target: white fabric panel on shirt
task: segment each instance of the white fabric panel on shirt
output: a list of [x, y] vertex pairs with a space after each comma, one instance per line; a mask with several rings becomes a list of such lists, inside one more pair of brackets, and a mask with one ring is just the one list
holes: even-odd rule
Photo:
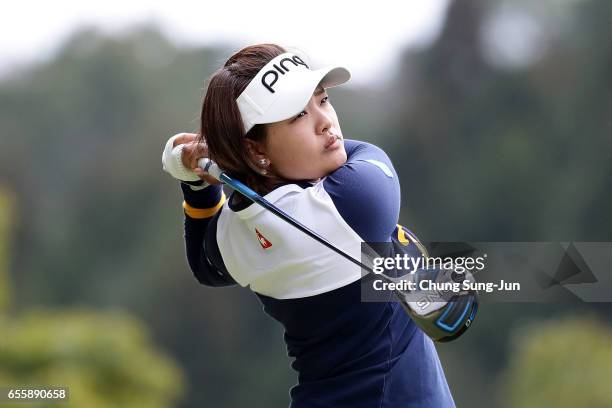
[[[232, 212], [226, 203], [217, 223], [217, 242], [227, 270], [240, 285], [249, 286], [255, 292], [279, 299], [301, 298], [321, 294], [347, 285], [361, 278], [361, 268], [258, 205], [254, 203], [242, 211]], [[306, 226], [324, 237], [337, 247], [359, 260], [361, 255], [361, 238], [342, 218], [321, 181], [311, 187], [304, 189], [297, 185], [291, 184], [280, 187], [266, 195], [266, 199]], [[266, 241], [260, 242], [257, 231], [272, 245], [267, 248]]]

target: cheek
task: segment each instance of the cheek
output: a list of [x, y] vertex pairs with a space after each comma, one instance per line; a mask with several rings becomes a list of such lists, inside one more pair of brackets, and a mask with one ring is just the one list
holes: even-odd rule
[[293, 140], [284, 144], [283, 146], [278, 148], [276, 152], [276, 167], [280, 174], [291, 179], [298, 179], [309, 178], [313, 170], [321, 160], [318, 147], [310, 140], [304, 139], [302, 140]]
[[[311, 132], [302, 132], [294, 128], [291, 134], [270, 132], [267, 145], [268, 149], [268, 156], [273, 164], [274, 170], [282, 177], [288, 179], [314, 179], [323, 177], [336, 170], [346, 162], [347, 158], [346, 152], [343, 146], [332, 152], [324, 152], [322, 149], [322, 140], [318, 138]], [[339, 127], [334, 132], [339, 133]]]
[[267, 154], [271, 162], [273, 167], [280, 176], [288, 178], [294, 178], [296, 171], [303, 167], [304, 153], [304, 145], [295, 134], [290, 135], [278, 133], [271, 133], [269, 137], [267, 145]]
[[267, 146], [267, 152], [271, 158], [274, 157], [277, 162], [284, 162], [288, 160], [300, 158], [298, 153], [302, 153], [307, 150], [312, 141], [312, 136], [306, 130], [298, 126], [288, 127], [274, 128], [268, 135]]
[[282, 135], [282, 137], [278, 137], [271, 142], [269, 151], [271, 159], [273, 158], [276, 163], [286, 163], [292, 160], [299, 159], [302, 155], [299, 153], [303, 153], [303, 142], [294, 136], [296, 135]]

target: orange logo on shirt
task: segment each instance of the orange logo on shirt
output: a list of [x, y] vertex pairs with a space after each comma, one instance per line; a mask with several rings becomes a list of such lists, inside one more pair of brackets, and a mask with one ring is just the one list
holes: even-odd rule
[[259, 241], [263, 249], [267, 249], [271, 247], [272, 247], [272, 243], [265, 238], [256, 228], [255, 230], [256, 234]]

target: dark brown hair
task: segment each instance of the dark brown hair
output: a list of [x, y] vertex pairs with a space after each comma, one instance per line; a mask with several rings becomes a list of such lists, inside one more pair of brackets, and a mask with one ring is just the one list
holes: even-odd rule
[[259, 173], [257, 165], [251, 160], [244, 138], [256, 141], [264, 141], [266, 134], [265, 125], [255, 125], [246, 135], [240, 113], [236, 102], [237, 98], [261, 69], [271, 60], [282, 53], [286, 52], [284, 48], [274, 44], [260, 44], [244, 48], [230, 57], [222, 68], [218, 70], [210, 77], [207, 90], [202, 102], [200, 137], [205, 139], [208, 146], [210, 158], [233, 177], [244, 182], [259, 193], [267, 193], [271, 188], [271, 179]]

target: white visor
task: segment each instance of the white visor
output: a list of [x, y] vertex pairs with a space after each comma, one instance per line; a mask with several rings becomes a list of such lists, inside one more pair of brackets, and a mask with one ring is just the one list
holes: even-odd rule
[[285, 120], [301, 112], [308, 103], [318, 85], [327, 88], [333, 87], [347, 82], [350, 78], [350, 72], [344, 67], [328, 67], [316, 70], [311, 70], [300, 57], [292, 53], [283, 53], [270, 61], [262, 68], [236, 100], [243, 121], [245, 133], [257, 124], [271, 123]]

